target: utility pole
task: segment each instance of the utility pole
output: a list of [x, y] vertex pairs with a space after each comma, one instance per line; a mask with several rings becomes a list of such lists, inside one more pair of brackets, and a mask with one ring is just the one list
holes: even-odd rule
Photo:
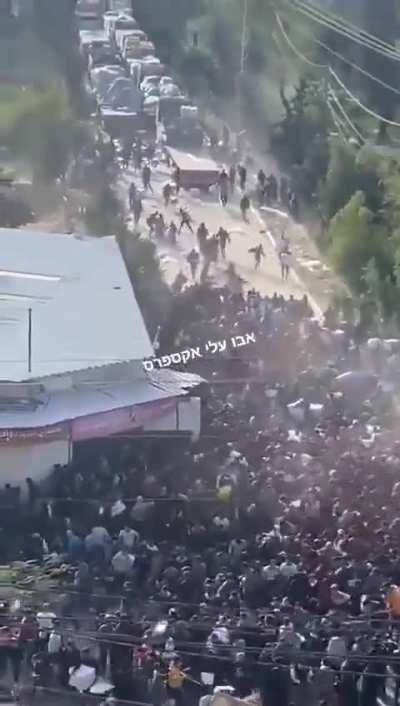
[[28, 372], [31, 373], [32, 371], [32, 308], [29, 308], [28, 311]]
[[246, 68], [247, 52], [248, 30], [248, 0], [243, 0], [243, 10], [242, 25], [241, 48], [241, 64], [240, 73], [244, 74]]
[[248, 37], [248, 8], [249, 0], [242, 0], [243, 4], [242, 22], [241, 45], [240, 70], [237, 80], [237, 90], [238, 112], [238, 121], [239, 133], [243, 128], [243, 82], [246, 69]]

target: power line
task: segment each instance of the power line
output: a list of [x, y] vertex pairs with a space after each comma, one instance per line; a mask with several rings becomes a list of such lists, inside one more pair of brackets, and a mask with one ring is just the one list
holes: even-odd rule
[[[329, 65], [319, 64], [312, 61], [308, 58], [303, 55], [291, 41], [289, 37], [285, 31], [282, 21], [278, 13], [275, 13], [276, 19], [279, 27], [285, 39], [289, 46], [296, 55], [303, 61], [314, 68], [317, 68], [323, 70], [329, 69]], [[347, 141], [342, 121], [338, 117], [333, 108], [332, 103], [328, 98], [327, 104], [329, 109], [335, 126], [341, 136], [343, 140]]]
[[[327, 653], [300, 650], [281, 644], [281, 651], [275, 651], [271, 648], [271, 660], [259, 659], [254, 663], [260, 666], [273, 666], [288, 669], [293, 665], [302, 665], [302, 659], [308, 658], [322, 660], [328, 659]], [[111, 638], [89, 633], [78, 633], [76, 639], [83, 639], [110, 646], [114, 645], [119, 647], [132, 648], [143, 645], [143, 637], [134, 638], [131, 634], [127, 636], [131, 642]], [[183, 649], [177, 649], [177, 656], [192, 657], [228, 663], [232, 666], [236, 664], [232, 657], [210, 652], [204, 643], [204, 651], [191, 651]], [[394, 664], [399, 663], [400, 658], [384, 654], [368, 655], [357, 654], [353, 655], [354, 661], [361, 662], [366, 664], [381, 661]], [[364, 671], [352, 669], [340, 669], [340, 674], [349, 674], [361, 676], [365, 675]], [[393, 677], [386, 673], [372, 673], [368, 671], [368, 677], [388, 678]], [[290, 663], [286, 665], [279, 664], [278, 659], [289, 659]], [[59, 634], [71, 637], [71, 632], [59, 630]], [[156, 652], [161, 652], [162, 646], [152, 646]], [[234, 645], [218, 646], [224, 648], [234, 650]], [[303, 664], [307, 667], [313, 668], [309, 665]], [[262, 647], [258, 652], [263, 652]], [[246, 652], [246, 648], [240, 652]]]
[[345, 23], [341, 24], [334, 22], [323, 12], [307, 5], [299, 0], [289, 0], [292, 8], [298, 11], [308, 18], [329, 29], [381, 55], [388, 59], [400, 61], [400, 55], [395, 50], [389, 51], [380, 47], [376, 42], [377, 37], [373, 42], [364, 38], [359, 34], [353, 32], [347, 28]]
[[339, 134], [346, 143], [347, 143], [347, 135], [346, 137], [344, 126], [337, 114], [336, 114], [332, 104], [332, 102], [330, 98], [328, 98], [327, 102], [328, 108], [330, 112], [335, 126], [338, 131]]
[[342, 89], [347, 95], [349, 99], [356, 103], [363, 111], [373, 117], [377, 120], [391, 126], [400, 128], [400, 123], [386, 118], [364, 105], [346, 86], [333, 69], [330, 68], [330, 73], [337, 82]]
[[[373, 81], [396, 94], [400, 96], [400, 90], [389, 84], [377, 77], [372, 74], [340, 53], [334, 50], [330, 47], [324, 42], [318, 39], [315, 35], [311, 34], [313, 41], [320, 46], [329, 53], [339, 59], [344, 63], [359, 72], [366, 76]], [[332, 68], [328, 65], [322, 65], [321, 63], [320, 67], [329, 69]]]
[[329, 86], [329, 94], [334, 102], [337, 106], [344, 119], [356, 135], [359, 140], [363, 143], [366, 143], [364, 138], [350, 118], [344, 109], [338, 98], [336, 94], [333, 90], [331, 86]]
[[394, 46], [353, 23], [349, 20], [337, 15], [331, 11], [326, 9], [325, 10], [311, 2], [306, 0], [294, 0], [298, 4], [321, 16], [324, 16], [331, 21], [338, 25], [359, 36], [363, 39], [364, 38], [368, 39], [383, 49], [387, 50], [391, 53], [395, 53], [400, 59], [400, 55]]
[[318, 64], [312, 62], [301, 54], [290, 39], [285, 30], [279, 15], [276, 15], [279, 28], [289, 46], [296, 54], [300, 58], [316, 68], [328, 70], [330, 74], [337, 82], [342, 89], [352, 101], [356, 103], [362, 110], [379, 121], [394, 127], [400, 127], [400, 123], [388, 119], [364, 105], [345, 85], [334, 70], [328, 65]]
[[328, 45], [314, 37], [314, 41], [328, 52], [348, 65], [352, 68], [356, 70], [369, 78], [373, 81], [381, 85], [385, 88], [400, 96], [400, 90], [397, 89], [384, 81], [373, 75], [369, 72], [345, 57], [341, 54], [331, 49]]
[[276, 11], [275, 15], [277, 22], [279, 28], [287, 43], [292, 50], [301, 60], [314, 68], [321, 69], [325, 70], [329, 68], [329, 66], [324, 64], [320, 64], [315, 62], [311, 60], [307, 57], [302, 54], [293, 43], [288, 35], [285, 30], [281, 18]]

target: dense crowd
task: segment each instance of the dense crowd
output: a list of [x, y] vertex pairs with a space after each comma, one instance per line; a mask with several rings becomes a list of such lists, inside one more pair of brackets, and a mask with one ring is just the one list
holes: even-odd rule
[[[170, 697], [179, 703], [208, 695], [214, 687], [229, 686], [242, 698], [258, 688], [264, 705], [272, 700], [286, 706], [305, 697], [314, 703], [375, 705], [377, 696], [382, 696], [389, 666], [396, 674], [400, 609], [399, 540], [400, 447], [396, 440], [394, 397], [380, 386], [375, 373], [382, 374], [382, 356], [370, 345], [370, 371], [359, 373], [364, 351], [353, 325], [340, 326], [333, 311], [328, 312], [325, 328], [313, 319], [307, 300], [260, 297], [254, 290], [243, 294], [193, 288], [175, 296], [182, 328], [173, 343], [255, 332], [256, 345], [241, 350], [228, 350], [217, 359], [199, 361], [199, 372], [207, 371], [211, 384], [203, 392], [203, 433], [196, 443], [173, 439], [95, 442], [77, 448], [73, 465], [56, 468], [43, 488], [28, 479], [29, 508], [15, 533], [11, 551], [4, 540], [0, 544], [1, 562], [15, 557], [64, 568], [62, 592], [39, 598], [38, 615], [18, 609], [11, 628], [6, 608], [0, 633], [0, 657], [10, 659], [16, 682], [25, 656], [32, 660], [37, 685], [69, 688], [70, 672], [84, 664], [112, 682], [116, 697], [161, 705]], [[198, 300], [187, 323], [183, 314], [194, 291]], [[77, 639], [88, 641], [79, 650]], [[172, 331], [164, 335], [170, 345]]]

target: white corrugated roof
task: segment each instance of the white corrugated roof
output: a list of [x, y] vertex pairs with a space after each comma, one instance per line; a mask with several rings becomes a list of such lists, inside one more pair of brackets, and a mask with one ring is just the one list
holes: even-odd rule
[[[0, 380], [18, 381], [100, 366], [120, 361], [139, 360], [153, 355], [153, 349], [116, 239], [112, 236], [100, 238], [53, 234], [22, 230], [0, 229]], [[29, 309], [31, 309], [31, 369], [29, 372]]]
[[90, 383], [77, 386], [72, 389], [49, 392], [45, 391], [40, 394], [34, 394], [38, 404], [36, 409], [18, 410], [0, 410], [0, 429], [40, 428], [89, 415], [101, 413], [130, 406], [186, 395], [189, 390], [195, 388], [204, 381], [199, 375], [159, 370], [156, 374], [151, 373], [144, 378], [137, 378], [127, 379], [126, 382], [103, 384]]

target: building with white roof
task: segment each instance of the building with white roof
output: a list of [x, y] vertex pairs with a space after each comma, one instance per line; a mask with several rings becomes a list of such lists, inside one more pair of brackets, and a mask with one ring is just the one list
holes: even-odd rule
[[24, 381], [126, 361], [140, 360], [153, 355], [153, 349], [123, 261], [119, 247], [114, 237], [94, 238], [78, 236], [46, 234], [33, 231], [0, 229], [0, 380]]
[[19, 485], [28, 476], [39, 479], [56, 463], [65, 463], [71, 458], [74, 444], [117, 434], [164, 433], [198, 433], [200, 429], [200, 400], [186, 397], [188, 390], [202, 382], [199, 377], [168, 370], [146, 373], [141, 361], [155, 354], [115, 236], [95, 238], [84, 236], [42, 233], [34, 231], [0, 229], [0, 481]]

